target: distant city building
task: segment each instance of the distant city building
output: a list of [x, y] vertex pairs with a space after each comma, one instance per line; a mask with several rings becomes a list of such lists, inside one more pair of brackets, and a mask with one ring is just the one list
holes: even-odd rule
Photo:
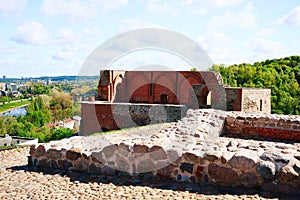
[[0, 83], [0, 91], [5, 91], [6, 87], [6, 83]]
[[31, 145], [36, 144], [38, 143], [38, 139], [34, 138], [21, 137], [17, 136], [11, 136], [7, 134], [4, 136], [0, 136], [0, 146], [7, 146], [22, 145], [20, 144], [25, 145]]
[[52, 83], [51, 79], [50, 78], [48, 79], [47, 80], [46, 84], [49, 85], [53, 84]]
[[7, 84], [6, 85], [6, 90], [9, 91], [13, 92], [18, 90], [16, 83], [9, 83]]

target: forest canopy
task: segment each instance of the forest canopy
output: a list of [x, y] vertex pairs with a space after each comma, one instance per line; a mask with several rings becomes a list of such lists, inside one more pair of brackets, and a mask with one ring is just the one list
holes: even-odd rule
[[256, 62], [253, 64], [247, 64], [245, 63], [226, 66], [222, 64], [220, 65], [213, 65], [211, 69], [212, 71], [216, 71], [220, 73], [223, 79], [224, 84], [228, 86], [238, 87], [271, 88], [271, 103], [272, 113], [283, 114], [289, 114], [300, 115], [300, 69], [300, 56], [291, 56], [286, 58], [267, 60], [260, 62]]

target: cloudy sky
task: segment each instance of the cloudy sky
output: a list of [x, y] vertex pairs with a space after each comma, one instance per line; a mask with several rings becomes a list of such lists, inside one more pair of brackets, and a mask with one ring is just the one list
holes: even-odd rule
[[[226, 65], [245, 62], [250, 63], [267, 59], [278, 58], [293, 55], [300, 55], [300, 0], [213, 0], [131, 0], [0, 0], [0, 78], [4, 75], [8, 77], [22, 77], [52, 75], [77, 75], [86, 59], [94, 49], [109, 39], [121, 33], [139, 28], [152, 27], [168, 29], [183, 34], [199, 44], [216, 64], [224, 63]], [[124, 68], [128, 58], [142, 65], [151, 63], [151, 59], [157, 59], [157, 54], [144, 51], [128, 55], [118, 61]], [[166, 57], [166, 55], [157, 53]]]

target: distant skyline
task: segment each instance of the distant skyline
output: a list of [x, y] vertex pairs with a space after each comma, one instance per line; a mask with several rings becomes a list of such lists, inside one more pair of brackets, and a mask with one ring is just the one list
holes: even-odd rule
[[[138, 28], [153, 27], [166, 28], [184, 34], [199, 44], [208, 54], [215, 64], [226, 64], [251, 63], [268, 59], [279, 58], [294, 55], [300, 55], [300, 2], [296, 0], [254, 0], [250, 1], [244, 0], [175, 0], [171, 1], [163, 0], [138, 0], [134, 1], [126, 0], [35, 0], [0, 0], [0, 77], [5, 76], [9, 78], [72, 75], [77, 75], [83, 63], [90, 53], [102, 43], [120, 33]], [[160, 64], [160, 59], [168, 60], [173, 60], [176, 69], [188, 70], [188, 66], [186, 66], [175, 59], [164, 54], [159, 56], [157, 52], [139, 52], [117, 61], [115, 65], [124, 66], [125, 70], [134, 65]]]

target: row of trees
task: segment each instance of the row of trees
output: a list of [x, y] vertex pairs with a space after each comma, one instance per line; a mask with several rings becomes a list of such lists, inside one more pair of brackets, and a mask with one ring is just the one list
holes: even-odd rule
[[300, 56], [292, 56], [284, 58], [268, 60], [261, 62], [256, 62], [252, 65], [243, 63], [238, 65], [237, 64], [229, 66], [222, 65], [213, 65], [211, 70], [219, 72], [222, 76], [224, 84], [235, 87], [271, 88], [271, 93], [272, 113], [283, 114], [293, 114], [300, 115], [300, 109]]
[[40, 142], [47, 142], [51, 140], [55, 140], [60, 139], [73, 134], [75, 130], [71, 130], [66, 128], [49, 128], [45, 126], [47, 124], [51, 122], [61, 120], [73, 116], [73, 114], [79, 112], [80, 107], [73, 105], [70, 95], [60, 92], [54, 90], [47, 95], [42, 95], [32, 99], [31, 104], [27, 108], [27, 113], [24, 117], [20, 116], [19, 117], [7, 116], [0, 116], [0, 135], [8, 134], [17, 136], [38, 138]]

